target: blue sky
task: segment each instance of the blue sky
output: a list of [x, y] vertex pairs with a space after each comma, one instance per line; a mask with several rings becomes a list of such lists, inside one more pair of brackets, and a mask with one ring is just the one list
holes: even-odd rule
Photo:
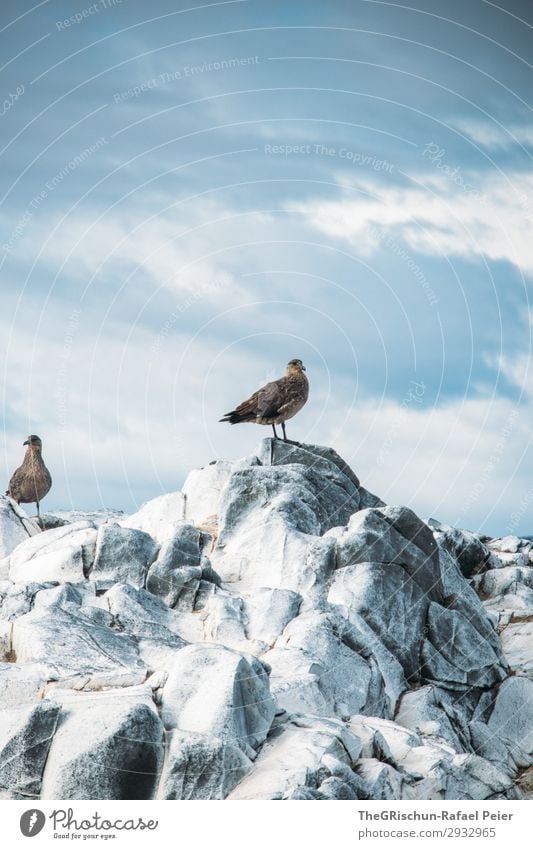
[[202, 4], [137, 0], [27, 3], [10, 0], [1, 6], [2, 57], [0, 256], [3, 441], [1, 454], [5, 480], [18, 462], [27, 432], [41, 434], [54, 481], [47, 508], [108, 506], [133, 511], [143, 500], [180, 487], [188, 470], [213, 459], [250, 454], [267, 429], [219, 425], [220, 416], [268, 379], [280, 375], [291, 357], [303, 358], [311, 381], [310, 402], [287, 429], [293, 438], [335, 445], [369, 488], [391, 503], [408, 503], [421, 514], [491, 533], [533, 533], [533, 377], [530, 364], [532, 312], [529, 300], [533, 273], [533, 143], [531, 49], [533, 14], [530, 4], [418, 0], [414, 5], [366, 0], [285, 3], [250, 0]]

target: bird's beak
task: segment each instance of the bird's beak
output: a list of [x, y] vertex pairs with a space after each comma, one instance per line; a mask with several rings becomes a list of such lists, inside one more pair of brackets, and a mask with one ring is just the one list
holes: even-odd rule
[[29, 440], [26, 440], [23, 444], [23, 446], [29, 445], [30, 444]]
[[302, 370], [305, 371], [306, 371], [306, 367], [303, 365], [302, 366]]

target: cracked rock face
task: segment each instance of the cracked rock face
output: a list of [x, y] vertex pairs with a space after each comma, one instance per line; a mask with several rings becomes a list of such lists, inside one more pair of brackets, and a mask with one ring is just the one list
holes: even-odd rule
[[430, 520], [427, 524], [406, 507], [387, 505], [361, 485], [356, 475], [332, 448], [264, 439], [256, 453], [239, 461], [219, 461], [189, 474], [183, 492], [159, 496], [130, 517], [85, 515], [47, 517], [48, 530], [41, 533], [9, 499], [0, 499], [0, 798], [27, 799], [515, 799], [529, 793], [533, 753], [533, 678], [531, 656], [533, 609], [533, 561], [530, 542], [513, 536], [492, 540]]

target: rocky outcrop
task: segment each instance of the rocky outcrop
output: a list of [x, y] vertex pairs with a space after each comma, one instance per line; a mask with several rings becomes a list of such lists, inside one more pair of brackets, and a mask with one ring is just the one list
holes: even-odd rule
[[512, 537], [494, 541], [429, 520], [427, 524], [406, 507], [389, 506], [362, 487], [356, 475], [333, 449], [264, 439], [255, 455], [236, 461], [220, 461], [190, 473], [182, 491], [158, 497], [127, 518], [62, 515], [59, 525], [48, 516], [50, 529], [36, 535], [20, 509], [0, 515], [0, 531], [4, 532], [0, 580], [0, 795], [6, 798], [83, 799], [518, 799], [533, 761], [533, 680], [530, 645], [533, 616], [533, 581], [529, 542]]

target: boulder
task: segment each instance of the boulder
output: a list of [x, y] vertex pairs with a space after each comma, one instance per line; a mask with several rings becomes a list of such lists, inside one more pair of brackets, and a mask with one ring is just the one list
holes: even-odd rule
[[188, 475], [183, 486], [183, 493], [185, 501], [184, 516], [188, 522], [198, 526], [209, 524], [218, 516], [221, 492], [236, 466], [234, 462], [219, 460], [199, 469], [192, 470]]
[[24, 511], [14, 500], [7, 496], [0, 496], [0, 561], [10, 555], [15, 548], [30, 537], [40, 533], [40, 529], [36, 522], [28, 517]]
[[162, 545], [156, 560], [150, 567], [146, 581], [146, 587], [149, 592], [162, 597], [167, 605], [173, 607], [189, 581], [202, 576], [203, 568], [201, 549], [203, 541], [203, 536], [197, 528], [184, 522], [179, 522], [174, 532]]
[[209, 734], [241, 747], [249, 757], [261, 745], [268, 733], [275, 711], [275, 705], [269, 691], [268, 676], [263, 665], [255, 658], [243, 655], [219, 645], [199, 644], [187, 646], [179, 652], [163, 689], [162, 718], [166, 728]]
[[124, 800], [149, 799], [155, 795], [163, 762], [163, 727], [151, 699], [149, 690], [145, 688], [133, 688], [120, 691], [87, 694], [54, 692], [54, 699], [61, 702], [61, 719], [50, 750], [43, 778], [41, 799], [101, 799]]
[[359, 563], [367, 563], [394, 564], [403, 568], [429, 600], [441, 601], [443, 596], [440, 571], [439, 550], [430, 528], [407, 507], [395, 507], [389, 506], [361, 510], [350, 517], [347, 527], [332, 529], [327, 535], [335, 538], [337, 545], [336, 565], [339, 569]]
[[509, 664], [512, 670], [521, 676], [525, 676], [533, 680], [533, 621], [528, 620], [524, 622], [511, 623], [504, 628], [501, 634], [502, 647], [506, 660]]
[[139, 657], [136, 640], [109, 627], [96, 623], [80, 609], [73, 605], [69, 609], [55, 608], [52, 617], [47, 606], [39, 607], [16, 619], [13, 625], [12, 644], [17, 663], [37, 663], [43, 666], [49, 679], [62, 680], [65, 687], [67, 681], [76, 681], [78, 686], [92, 689], [104, 686], [125, 686], [143, 681], [146, 676], [146, 669]]
[[46, 680], [43, 669], [38, 665], [30, 664], [0, 663], [0, 711], [17, 708], [25, 704], [36, 702], [41, 696]]
[[360, 750], [359, 739], [344, 728], [343, 723], [320, 719], [316, 717], [299, 717], [277, 728], [270, 736], [257, 758], [251, 771], [226, 798], [233, 800], [325, 799], [332, 798], [366, 798], [364, 782], [351, 770]]
[[41, 779], [56, 726], [60, 708], [58, 704], [50, 701], [41, 701], [33, 705], [19, 705], [15, 708], [0, 711], [0, 789], [7, 792], [10, 798], [21, 799], [38, 798], [41, 790]]
[[474, 686], [488, 688], [503, 680], [506, 674], [501, 655], [488, 640], [481, 636], [469, 619], [456, 610], [446, 609], [431, 601], [427, 617], [427, 637], [422, 644], [421, 661], [422, 676], [427, 680], [441, 682], [447, 687], [462, 686], [470, 687]]
[[350, 621], [355, 622], [362, 618], [375, 632], [377, 636], [400, 663], [407, 679], [419, 680], [420, 676], [420, 654], [429, 601], [419, 584], [400, 564], [384, 562], [364, 562], [336, 569], [327, 600], [334, 604], [343, 606]]
[[266, 587], [257, 587], [244, 601], [244, 611], [246, 619], [246, 634], [249, 640], [258, 640], [271, 646], [282, 633], [289, 622], [297, 616], [302, 602], [302, 598], [299, 593], [286, 589]]
[[117, 523], [100, 525], [97, 536], [94, 563], [89, 575], [90, 579], [97, 582], [99, 587], [109, 587], [118, 582], [126, 582], [137, 588], [144, 586], [148, 570], [158, 551], [158, 546], [148, 533], [134, 528], [122, 527]]
[[185, 498], [182, 492], [174, 492], [159, 496], [147, 502], [134, 514], [120, 521], [120, 525], [125, 528], [133, 528], [147, 533], [160, 545], [173, 536], [179, 523], [185, 519]]
[[164, 770], [161, 779], [158, 798], [168, 800], [202, 800], [225, 799], [230, 792], [250, 771], [253, 765], [239, 746], [216, 737], [201, 733], [173, 730], [170, 735]]
[[83, 581], [92, 565], [94, 559], [97, 533], [96, 529], [91, 522], [81, 521], [41, 533], [26, 540], [17, 546], [11, 554], [9, 560], [9, 577], [12, 582], [50, 581], [61, 582], [76, 582]]
[[523, 751], [533, 755], [533, 681], [528, 678], [520, 677], [510, 677], [503, 681], [499, 688], [493, 703], [493, 708], [487, 724], [489, 729], [496, 739], [505, 741], [511, 753], [521, 759]]

